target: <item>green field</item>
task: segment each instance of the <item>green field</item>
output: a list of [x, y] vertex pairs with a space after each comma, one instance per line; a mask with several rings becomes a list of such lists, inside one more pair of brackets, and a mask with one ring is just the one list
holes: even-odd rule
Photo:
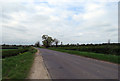
[[113, 55], [109, 54], [110, 55], [100, 53], [86, 52], [79, 51], [73, 50], [68, 50], [56, 48], [49, 48], [49, 49], [62, 52], [66, 52], [66, 53], [78, 55], [87, 57], [96, 59], [101, 60], [102, 60], [106, 61], [120, 64], [120, 61], [117, 59], [120, 58], [120, 56]]
[[34, 54], [36, 51], [37, 50], [30, 47], [28, 51], [23, 53], [18, 54], [18, 55], [5, 58], [2, 59], [2, 78], [5, 79], [25, 79], [27, 76], [29, 72], [31, 66], [33, 62], [34, 56]]

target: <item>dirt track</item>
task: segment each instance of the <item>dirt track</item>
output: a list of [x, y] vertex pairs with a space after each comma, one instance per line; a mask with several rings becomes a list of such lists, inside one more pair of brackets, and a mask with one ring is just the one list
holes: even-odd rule
[[42, 56], [41, 57], [40, 52], [39, 49], [35, 55], [35, 58], [32, 66], [28, 77], [27, 79], [50, 79], [49, 73], [48, 72], [44, 64]]

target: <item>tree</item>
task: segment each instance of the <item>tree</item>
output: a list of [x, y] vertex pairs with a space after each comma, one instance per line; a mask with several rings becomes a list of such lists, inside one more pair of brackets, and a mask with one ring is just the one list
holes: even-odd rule
[[61, 42], [61, 47], [63, 44], [63, 42]]
[[47, 48], [51, 46], [54, 41], [55, 40], [51, 39], [53, 38], [47, 35], [43, 35], [42, 38], [43, 42], [42, 40], [43, 45]]
[[55, 38], [54, 41], [54, 42], [56, 45], [56, 47], [58, 47], [58, 43], [61, 42], [59, 40]]
[[40, 45], [39, 41], [35, 43], [35, 46], [37, 47], [41, 46]]

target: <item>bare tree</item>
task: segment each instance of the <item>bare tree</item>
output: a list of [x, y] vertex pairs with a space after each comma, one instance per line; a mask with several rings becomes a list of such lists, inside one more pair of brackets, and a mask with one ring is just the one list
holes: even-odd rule
[[59, 40], [55, 38], [54, 41], [54, 42], [56, 45], [56, 47], [58, 47], [58, 43], [61, 42]]

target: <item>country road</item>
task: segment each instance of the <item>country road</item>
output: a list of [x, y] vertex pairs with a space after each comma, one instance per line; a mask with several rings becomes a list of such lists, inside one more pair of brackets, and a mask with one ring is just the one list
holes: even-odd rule
[[116, 64], [111, 63], [97, 60], [84, 57], [80, 56], [74, 55], [69, 54], [55, 51], [41, 48], [37, 48], [40, 50], [40, 54], [41, 53], [45, 64], [52, 79], [118, 79], [118, 65]]

